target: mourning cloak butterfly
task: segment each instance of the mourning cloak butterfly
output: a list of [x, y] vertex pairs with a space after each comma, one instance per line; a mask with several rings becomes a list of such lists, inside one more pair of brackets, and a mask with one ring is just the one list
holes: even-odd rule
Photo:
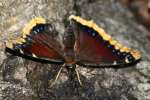
[[[25, 27], [22, 32], [22, 33], [21, 37], [13, 41], [11, 40], [6, 43], [6, 50], [13, 54], [27, 58], [45, 61], [47, 61], [52, 64], [58, 64], [62, 65], [65, 64], [65, 66], [74, 66], [79, 65], [83, 66], [102, 67], [123, 66], [121, 65], [131, 64], [139, 60], [140, 60], [141, 56], [140, 52], [136, 50], [124, 46], [117, 41], [115, 40], [109, 35], [101, 28], [92, 21], [88, 21], [78, 16], [71, 15], [69, 18], [71, 22], [71, 24], [67, 27], [63, 37], [62, 42], [59, 38], [58, 33], [53, 26], [49, 23], [47, 23], [45, 19], [41, 18], [36, 18], [30, 21]], [[75, 69], [80, 85], [81, 83], [80, 78], [78, 73], [76, 69]], [[56, 81], [61, 71], [62, 67], [61, 67], [56, 77], [55, 81]]]
[[71, 15], [69, 18], [72, 23], [66, 29], [66, 31], [63, 38], [63, 42], [61, 43], [58, 38], [58, 34], [56, 30], [53, 28], [51, 24], [47, 23], [45, 19], [41, 18], [36, 18], [30, 21], [24, 29], [23, 29], [21, 37], [20, 37], [14, 41], [10, 41], [6, 43], [6, 47], [16, 53], [19, 53], [23, 55], [28, 56], [32, 58], [40, 59], [50, 61], [50, 63], [63, 64], [74, 65], [76, 64], [84, 66], [100, 66], [98, 67], [107, 66], [113, 66], [129, 64], [135, 62], [141, 58], [141, 53], [136, 50], [124, 46], [117, 41], [115, 40], [109, 35], [101, 28], [92, 21], [88, 21], [78, 16]]

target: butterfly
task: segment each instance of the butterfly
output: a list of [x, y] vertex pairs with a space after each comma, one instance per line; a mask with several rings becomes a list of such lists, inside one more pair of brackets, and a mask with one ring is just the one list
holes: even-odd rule
[[[61, 42], [57, 40], [57, 34], [58, 34], [54, 28], [48, 23], [46, 23], [46, 20], [42, 18], [36, 18], [30, 21], [28, 25], [24, 28], [22, 32], [22, 36], [17, 39], [16, 39], [15, 43], [9, 42], [6, 43], [6, 47], [17, 53], [20, 53], [34, 58], [46, 60], [50, 61], [51, 63], [62, 64], [64, 63], [69, 64], [76, 64], [86, 66], [108, 66], [123, 65], [135, 62], [141, 58], [141, 55], [139, 51], [124, 46], [117, 41], [115, 40], [109, 35], [101, 28], [92, 21], [88, 21], [78, 16], [71, 15], [69, 18], [72, 22], [73, 20], [73, 25], [69, 27], [65, 33], [63, 40], [62, 44]], [[60, 45], [63, 44], [63, 46]]]
[[62, 41], [59, 38], [59, 34], [51, 24], [46, 22], [46, 20], [42, 18], [38, 17], [31, 20], [23, 29], [21, 37], [20, 37], [14, 41], [7, 42], [6, 44], [6, 48], [16, 54], [21, 54], [26, 56], [32, 58], [43, 60], [53, 64], [58, 64], [62, 65], [64, 64], [69, 66], [76, 65], [86, 66], [99, 67], [120, 66], [128, 64], [131, 64], [141, 59], [141, 53], [138, 51], [134, 49], [124, 46], [114, 39], [95, 23], [94, 22], [90, 20], [86, 20], [78, 16], [72, 15], [69, 18], [70, 22], [71, 22], [66, 29], [64, 33]]

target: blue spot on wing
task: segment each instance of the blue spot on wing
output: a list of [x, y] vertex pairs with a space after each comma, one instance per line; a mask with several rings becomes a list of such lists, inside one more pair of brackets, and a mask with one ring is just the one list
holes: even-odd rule
[[42, 32], [48, 28], [48, 24], [37, 24], [36, 26], [32, 28], [31, 33], [32, 35], [32, 33], [35, 34]]
[[95, 37], [97, 33], [95, 32], [93, 32], [91, 33], [93, 37]]

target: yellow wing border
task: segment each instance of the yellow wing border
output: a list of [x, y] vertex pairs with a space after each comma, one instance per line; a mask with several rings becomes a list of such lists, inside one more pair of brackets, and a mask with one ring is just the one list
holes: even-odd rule
[[25, 41], [26, 36], [30, 34], [30, 32], [34, 26], [36, 26], [38, 24], [46, 24], [46, 20], [44, 18], [40, 17], [37, 17], [33, 18], [28, 24], [24, 25], [26, 26], [22, 29], [21, 36], [14, 40], [11, 40], [11, 39], [6, 42], [6, 47], [11, 48], [13, 48], [13, 44], [23, 44]]

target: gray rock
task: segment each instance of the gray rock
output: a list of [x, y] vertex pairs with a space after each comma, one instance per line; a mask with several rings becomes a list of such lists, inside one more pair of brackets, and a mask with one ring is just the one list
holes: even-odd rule
[[[150, 52], [149, 54], [150, 46], [150, 42], [146, 37], [147, 30], [139, 24], [136, 21], [134, 17], [130, 11], [116, 0], [55, 0], [1, 0], [0, 3], [0, 37], [1, 45], [0, 52], [3, 55], [0, 55], [1, 70], [0, 87], [0, 100], [65, 100], [150, 100], [149, 92], [150, 94], [150, 73], [149, 75], [150, 67]], [[105, 68], [84, 68], [81, 66], [77, 69], [80, 73], [82, 83], [83, 81], [83, 86], [80, 86], [76, 78], [76, 75], [72, 74], [74, 77], [74, 79], [70, 80], [68, 71], [64, 68], [60, 76], [55, 84], [51, 88], [50, 86], [56, 75], [60, 67], [56, 65], [44, 64], [35, 62], [8, 54], [4, 54], [4, 43], [11, 38], [15, 38], [20, 35], [20, 32], [27, 22], [36, 16], [41, 16], [48, 20], [55, 26], [59, 33], [63, 34], [65, 28], [65, 24], [67, 19], [70, 14], [77, 14], [87, 19], [93, 19], [99, 26], [103, 27], [106, 31], [123, 44], [137, 49], [142, 52], [142, 60], [137, 65], [133, 65], [129, 67], [123, 66], [126, 67], [121, 69]]]

